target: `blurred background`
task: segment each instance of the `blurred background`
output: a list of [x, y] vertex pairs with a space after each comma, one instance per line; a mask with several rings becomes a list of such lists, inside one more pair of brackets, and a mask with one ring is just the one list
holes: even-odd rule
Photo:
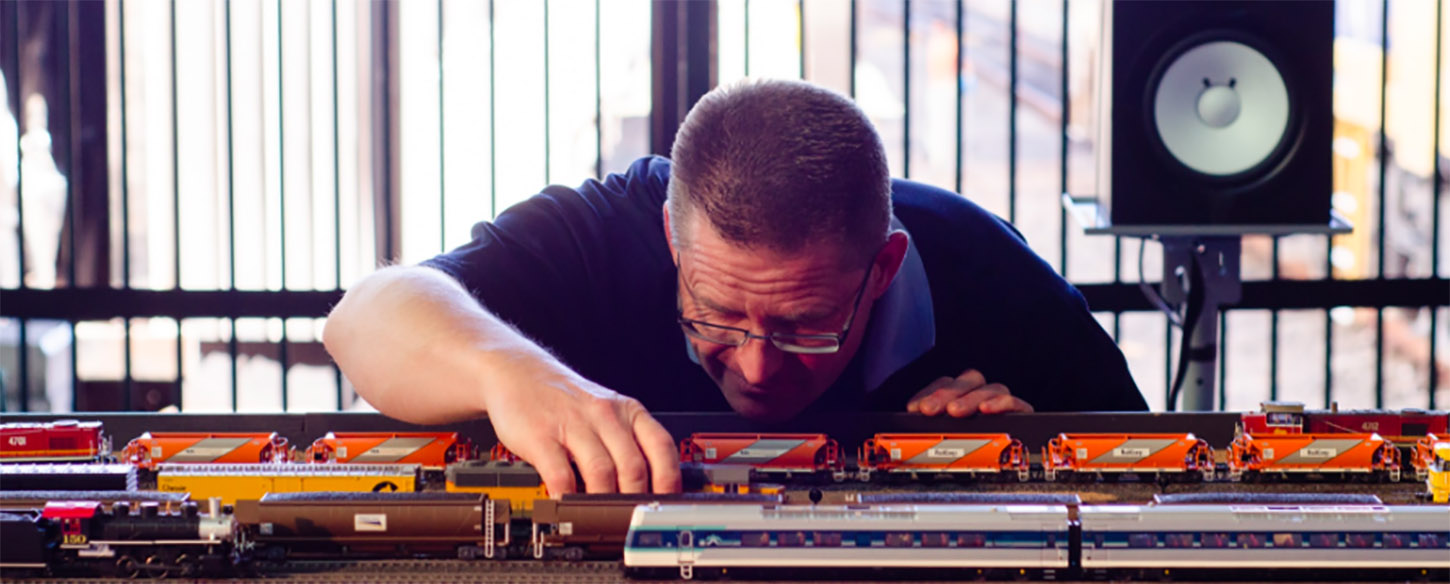
[[[1138, 240], [1085, 235], [1061, 210], [1061, 193], [1089, 194], [1096, 184], [1097, 70], [1103, 4], [1095, 0], [607, 0], [186, 0], [3, 1], [0, 8], [0, 258], [0, 406], [6, 411], [156, 410], [171, 407], [190, 412], [328, 411], [361, 405], [320, 344], [323, 316], [349, 284], [382, 264], [415, 262], [468, 242], [470, 228], [552, 183], [569, 185], [623, 169], [638, 156], [667, 152], [674, 129], [694, 98], [712, 86], [746, 76], [803, 78], [853, 96], [879, 127], [894, 174], [951, 189], [1014, 222], [1039, 254], [1082, 289], [1104, 328], [1118, 341], [1148, 402], [1160, 410], [1176, 359], [1179, 332], [1141, 296], [1137, 282], [1161, 274], [1161, 247]], [[1244, 243], [1245, 301], [1223, 314], [1218, 407], [1241, 411], [1271, 398], [1345, 407], [1441, 407], [1450, 402], [1450, 317], [1444, 177], [1446, 158], [1444, 6], [1437, 0], [1340, 0], [1336, 5], [1334, 207], [1357, 226], [1351, 236], [1248, 237]]]

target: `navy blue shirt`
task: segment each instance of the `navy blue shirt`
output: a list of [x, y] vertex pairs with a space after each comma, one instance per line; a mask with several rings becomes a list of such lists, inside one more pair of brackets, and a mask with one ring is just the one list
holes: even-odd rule
[[[913, 182], [893, 179], [893, 224], [909, 233], [912, 243], [904, 266], [874, 310], [860, 349], [837, 381], [808, 411], [903, 411], [908, 400], [937, 377], [955, 376], [972, 367], [1041, 411], [1146, 410], [1146, 405], [1130, 376], [1121, 352], [1091, 315], [1081, 295], [1028, 248], [1016, 229], [956, 193]], [[554, 185], [473, 228], [473, 242], [422, 263], [453, 276], [488, 309], [549, 350], [577, 372], [606, 387], [635, 398], [654, 411], [730, 411], [718, 387], [693, 360], [676, 319], [675, 268], [669, 252], [662, 218], [670, 161], [648, 156], [602, 182], [591, 180], [574, 189]]]

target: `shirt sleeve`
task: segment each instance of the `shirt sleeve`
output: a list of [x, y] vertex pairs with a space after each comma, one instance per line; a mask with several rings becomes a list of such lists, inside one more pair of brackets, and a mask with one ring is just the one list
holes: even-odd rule
[[472, 229], [472, 241], [452, 251], [424, 261], [422, 265], [443, 271], [464, 286], [485, 308], [577, 368], [597, 336], [593, 333], [613, 326], [605, 320], [617, 308], [621, 281], [631, 277], [627, 265], [638, 265], [641, 255], [667, 256], [660, 217], [668, 174], [667, 160], [653, 157], [638, 160], [623, 174], [610, 175], [603, 181], [588, 180], [578, 188], [552, 186], [504, 211], [493, 222], [480, 222]]

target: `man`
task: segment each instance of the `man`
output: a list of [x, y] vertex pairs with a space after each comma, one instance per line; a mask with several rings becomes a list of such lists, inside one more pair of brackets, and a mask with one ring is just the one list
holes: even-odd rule
[[488, 414], [502, 443], [538, 468], [551, 493], [574, 491], [573, 460], [589, 492], [676, 491], [680, 480], [674, 440], [646, 410], [727, 410], [755, 419], [787, 420], [807, 411], [901, 411], [958, 416], [1048, 410], [1134, 410], [1146, 408], [1116, 347], [1092, 318], [1079, 294], [1030, 251], [1011, 227], [955, 193], [890, 178], [879, 138], [862, 112], [843, 96], [797, 81], [751, 81], [717, 89], [701, 99], [679, 129], [671, 159], [643, 158], [623, 173], [573, 189], [552, 187], [474, 229], [474, 242], [416, 266], [383, 269], [352, 287], [328, 319], [325, 344], [364, 398], [388, 415], [419, 423], [442, 423]]

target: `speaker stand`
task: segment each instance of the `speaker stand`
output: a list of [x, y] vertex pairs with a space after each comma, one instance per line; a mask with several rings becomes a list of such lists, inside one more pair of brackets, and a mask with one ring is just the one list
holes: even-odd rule
[[[1235, 304], [1241, 299], [1241, 236], [1252, 234], [1277, 236], [1307, 233], [1333, 235], [1350, 233], [1353, 225], [1332, 209], [1327, 225], [1240, 225], [1218, 224], [1196, 225], [1113, 225], [1106, 207], [1095, 197], [1064, 194], [1062, 200], [1065, 208], [1082, 227], [1085, 234], [1143, 238], [1145, 246], [1148, 239], [1160, 241], [1164, 247], [1162, 296], [1165, 302], [1190, 307], [1184, 311], [1190, 321], [1181, 323], [1191, 332], [1185, 348], [1187, 355], [1182, 360], [1182, 409], [1188, 411], [1210, 411], [1216, 409], [1216, 379], [1219, 350], [1217, 343], [1219, 316], [1223, 306]], [[1176, 403], [1167, 403], [1169, 411], [1176, 409]]]
[[[1240, 263], [1241, 255], [1241, 238], [1229, 236], [1163, 236], [1158, 238], [1163, 246], [1163, 299], [1169, 303], [1184, 305], [1192, 299], [1198, 300], [1198, 305], [1189, 311], [1188, 317], [1193, 318], [1190, 337], [1186, 346], [1187, 355], [1179, 359], [1185, 369], [1181, 397], [1182, 409], [1186, 411], [1210, 411], [1216, 409], [1215, 396], [1218, 350], [1218, 326], [1221, 307], [1239, 302], [1241, 295]], [[1199, 284], [1200, 290], [1192, 290], [1195, 283]], [[1201, 298], [1192, 298], [1197, 293]]]

